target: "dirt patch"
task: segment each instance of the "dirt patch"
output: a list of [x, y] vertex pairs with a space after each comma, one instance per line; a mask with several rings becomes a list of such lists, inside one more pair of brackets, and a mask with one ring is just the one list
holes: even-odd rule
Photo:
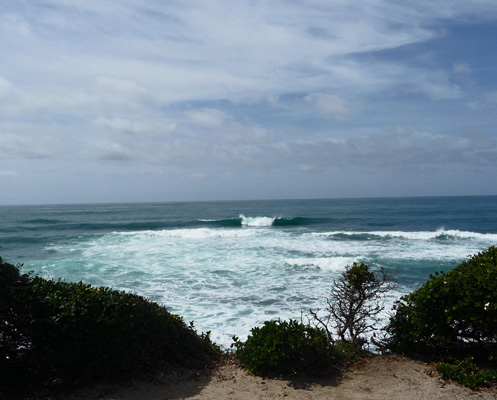
[[60, 397], [60, 399], [75, 400], [154, 400], [177, 399], [229, 400], [277, 399], [281, 398], [299, 400], [316, 399], [357, 400], [361, 399], [382, 400], [411, 400], [428, 399], [432, 400], [497, 399], [497, 390], [493, 388], [474, 392], [457, 384], [444, 382], [435, 372], [431, 366], [421, 362], [395, 356], [377, 356], [363, 361], [340, 376], [331, 376], [311, 381], [299, 379], [293, 381], [274, 379], [265, 379], [251, 375], [231, 363], [224, 364], [211, 371], [186, 370], [175, 374], [161, 375], [147, 381], [134, 382], [118, 385], [100, 385]]

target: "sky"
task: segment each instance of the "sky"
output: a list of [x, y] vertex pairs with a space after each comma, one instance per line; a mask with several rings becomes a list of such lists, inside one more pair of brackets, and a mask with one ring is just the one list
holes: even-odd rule
[[467, 195], [497, 195], [497, 1], [493, 0], [194, 0], [4, 0], [0, 4], [0, 204], [20, 204], [268, 199]]

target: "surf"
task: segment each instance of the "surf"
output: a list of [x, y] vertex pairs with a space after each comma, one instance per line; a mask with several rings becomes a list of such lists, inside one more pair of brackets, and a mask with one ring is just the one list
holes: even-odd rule
[[398, 270], [396, 291], [389, 296], [392, 302], [427, 280], [430, 273], [452, 268], [472, 254], [497, 243], [497, 199], [476, 198], [469, 202], [457, 199], [385, 199], [182, 203], [115, 205], [80, 205], [60, 207], [0, 207], [0, 255], [7, 261], [24, 263], [26, 272], [33, 270], [44, 277], [89, 283], [95, 286], [109, 286], [143, 295], [192, 321], [201, 331], [211, 331], [215, 342], [229, 346], [233, 334], [242, 338], [254, 327], [268, 319], [299, 318], [301, 310], [323, 308], [330, 288], [348, 264], [364, 262], [374, 269], [381, 267]]
[[440, 229], [435, 231], [369, 231], [365, 232], [349, 231], [340, 231], [320, 232], [312, 233], [317, 236], [322, 236], [337, 240], [355, 240], [360, 241], [383, 240], [399, 239], [420, 241], [445, 240], [479, 240], [493, 242], [497, 242], [497, 234], [487, 233], [481, 233], [466, 231]]
[[285, 217], [263, 216], [250, 217], [243, 214], [240, 214], [238, 218], [218, 219], [220, 220], [210, 219], [199, 219], [198, 222], [203, 225], [215, 227], [289, 227], [308, 226], [328, 223], [330, 219], [322, 218], [296, 217]]

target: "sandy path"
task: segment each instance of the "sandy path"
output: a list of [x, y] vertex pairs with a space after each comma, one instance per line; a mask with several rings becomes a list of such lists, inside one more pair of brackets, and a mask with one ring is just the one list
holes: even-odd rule
[[63, 396], [59, 399], [76, 400], [154, 400], [177, 399], [230, 400], [275, 399], [280, 398], [302, 400], [312, 399], [347, 400], [369, 399], [386, 400], [443, 399], [451, 400], [468, 399], [497, 399], [497, 392], [494, 388], [481, 391], [473, 391], [453, 383], [446, 383], [432, 373], [432, 369], [426, 364], [393, 356], [370, 359], [338, 378], [328, 378], [315, 381], [311, 383], [300, 381], [290, 382], [285, 380], [265, 379], [249, 375], [235, 365], [225, 365], [218, 368], [213, 373], [190, 371], [186, 371], [180, 375], [172, 376], [159, 376], [154, 381], [129, 383], [128, 385], [104, 385], [80, 391], [69, 396]]

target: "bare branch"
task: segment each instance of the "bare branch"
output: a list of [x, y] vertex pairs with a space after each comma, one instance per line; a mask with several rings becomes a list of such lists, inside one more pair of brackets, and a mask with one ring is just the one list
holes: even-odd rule
[[310, 310], [308, 318], [313, 321], [315, 326], [319, 326], [325, 330], [331, 342], [340, 341], [347, 341], [362, 345], [365, 341], [363, 335], [377, 330], [376, 325], [379, 321], [378, 316], [384, 309], [383, 295], [395, 286], [391, 281], [396, 274], [382, 268], [375, 273], [371, 272], [366, 264], [355, 264], [348, 266], [330, 290], [330, 297], [326, 299], [327, 304], [325, 317], [318, 315], [319, 311]]

